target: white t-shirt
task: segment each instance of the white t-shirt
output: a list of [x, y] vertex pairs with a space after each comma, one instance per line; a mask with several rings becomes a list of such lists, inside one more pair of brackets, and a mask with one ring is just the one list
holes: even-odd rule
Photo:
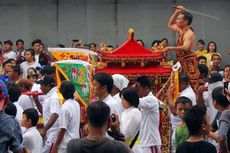
[[24, 134], [23, 135], [23, 143], [26, 148], [29, 149], [30, 152], [33, 153], [41, 153], [43, 148], [43, 140], [40, 134], [36, 128], [37, 127], [32, 127], [28, 129], [27, 128]]
[[27, 72], [28, 68], [31, 68], [32, 67], [36, 69], [36, 67], [41, 67], [41, 65], [39, 63], [35, 62], [32, 64], [28, 64], [26, 60], [25, 62], [24, 62], [20, 64], [20, 68], [22, 71], [22, 78], [27, 78]]
[[159, 120], [160, 116], [159, 111], [159, 106], [158, 99], [150, 92], [146, 97], [140, 98], [139, 108], [141, 109], [142, 120], [141, 124], [140, 135], [141, 140], [140, 143], [142, 147], [158, 146], [161, 145], [161, 139], [159, 129]]
[[25, 110], [29, 108], [35, 108], [35, 104], [32, 97], [27, 95], [21, 95], [18, 100], [18, 104], [22, 107], [23, 110]]
[[66, 152], [67, 145], [70, 140], [74, 139], [79, 138], [80, 119], [80, 108], [79, 103], [74, 100], [70, 99], [68, 101], [67, 99], [61, 107], [60, 119], [60, 123], [59, 127], [64, 129], [66, 130], [63, 138], [59, 147], [59, 152], [64, 153]]
[[16, 107], [17, 111], [16, 118], [19, 122], [19, 124], [22, 118], [23, 110], [21, 106], [20, 106], [18, 102], [13, 102], [13, 103]]
[[[125, 140], [132, 140], [128, 143], [132, 142], [133, 139], [136, 135], [139, 130], [140, 130], [141, 126], [141, 119], [142, 121], [141, 113], [138, 109], [134, 107], [130, 107], [130, 108], [124, 110], [124, 111], [121, 115], [121, 122], [120, 127], [121, 133], [123, 133], [125, 137]], [[134, 151], [132, 152], [138, 153], [142, 150], [141, 149], [140, 145], [135, 143], [135, 144], [132, 149]], [[130, 145], [129, 143], [128, 145]]]
[[116, 102], [118, 109], [120, 116], [124, 110], [125, 110], [122, 105], [120, 95], [119, 97], [119, 93], [113, 96], [113, 97], [116, 101]]
[[[31, 89], [31, 92], [42, 92], [40, 88], [42, 86], [40, 84], [34, 83]], [[38, 99], [41, 104], [43, 104], [43, 103], [45, 96], [46, 95], [40, 95], [39, 94]]]
[[[59, 115], [60, 113], [61, 106], [59, 100], [58, 94], [57, 91], [57, 87], [54, 87], [47, 93], [43, 102], [43, 114], [44, 124], [45, 126], [48, 122], [52, 114], [55, 113]], [[52, 141], [54, 142], [58, 132], [59, 126], [59, 119], [57, 119], [55, 123], [53, 125], [47, 132], [46, 136], [49, 137], [53, 137]]]
[[193, 87], [189, 86], [187, 88], [180, 92], [179, 97], [185, 97], [189, 98], [192, 102], [193, 107], [195, 104], [196, 106], [196, 97], [195, 93], [192, 88]]
[[3, 57], [5, 62], [7, 60], [10, 59], [15, 59], [15, 61], [17, 56], [16, 53], [13, 51], [11, 51], [7, 53], [4, 53]]
[[35, 57], [35, 62], [39, 63], [39, 54], [36, 54]]
[[110, 95], [109, 95], [102, 101], [105, 102], [110, 108], [110, 114], [115, 114], [119, 116], [121, 116], [119, 114], [119, 110], [118, 109], [116, 100]]

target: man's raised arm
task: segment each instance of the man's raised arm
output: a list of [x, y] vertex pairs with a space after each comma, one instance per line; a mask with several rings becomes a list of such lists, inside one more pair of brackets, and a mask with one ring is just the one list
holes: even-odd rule
[[168, 24], [168, 28], [176, 32], [179, 32], [180, 29], [178, 27], [175, 22], [176, 22], [176, 17], [177, 19], [178, 14], [182, 13], [185, 9], [183, 6], [177, 6], [177, 7], [173, 14], [169, 20]]

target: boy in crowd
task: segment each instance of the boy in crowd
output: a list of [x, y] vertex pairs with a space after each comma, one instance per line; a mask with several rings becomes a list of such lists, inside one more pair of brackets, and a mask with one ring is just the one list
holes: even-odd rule
[[25, 133], [23, 135], [23, 143], [26, 148], [32, 153], [40, 153], [42, 152], [43, 142], [42, 138], [36, 127], [38, 122], [39, 117], [38, 113], [36, 109], [30, 108], [32, 109], [28, 109], [23, 112], [23, 116], [21, 120], [21, 126], [25, 127], [26, 129]]
[[9, 59], [15, 59], [16, 61], [16, 56], [17, 56], [15, 52], [13, 51], [12, 50], [13, 42], [10, 40], [6, 40], [8, 41], [4, 41], [4, 47], [5, 51], [3, 56], [4, 60], [5, 61]]
[[142, 152], [145, 153], [160, 153], [161, 151], [161, 139], [159, 129], [159, 117], [160, 119], [159, 110], [159, 106], [158, 99], [151, 93], [152, 84], [149, 78], [145, 76], [142, 76], [137, 78], [136, 83], [132, 86], [136, 89], [139, 96], [140, 97], [139, 106], [138, 106], [141, 111], [142, 119], [140, 133], [140, 139], [141, 137], [140, 143], [142, 148]]
[[204, 141], [204, 136], [210, 132], [210, 118], [205, 107], [197, 105], [192, 107], [185, 113], [185, 117], [184, 119], [188, 129], [190, 135], [189, 139], [181, 144], [177, 147], [176, 153], [217, 153], [215, 146], [209, 143]]
[[63, 105], [61, 106], [60, 121], [59, 130], [58, 134], [57, 139], [52, 149], [51, 153], [65, 153], [66, 151], [67, 145], [70, 140], [74, 139], [79, 138], [80, 117], [80, 107], [78, 103], [74, 99], [75, 88], [73, 84], [72, 83], [68, 81], [63, 81], [60, 88], [60, 91], [65, 100]]

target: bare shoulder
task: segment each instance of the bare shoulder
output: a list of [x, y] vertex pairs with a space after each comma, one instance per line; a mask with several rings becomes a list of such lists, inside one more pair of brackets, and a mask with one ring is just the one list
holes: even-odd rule
[[195, 36], [194, 32], [192, 31], [194, 30], [188, 29], [190, 30], [186, 31], [184, 37], [190, 37], [190, 38]]

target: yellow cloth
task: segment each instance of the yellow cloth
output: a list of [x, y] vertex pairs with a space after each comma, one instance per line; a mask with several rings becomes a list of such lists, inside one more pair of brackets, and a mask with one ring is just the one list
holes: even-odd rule
[[[130, 145], [132, 142], [134, 138], [132, 135], [130, 138], [131, 139], [125, 140], [125, 144]], [[135, 143], [136, 144], [140, 144], [140, 137], [138, 137]]]
[[203, 51], [198, 50], [196, 51], [196, 55], [197, 57], [201, 56], [205, 56], [207, 54], [207, 50], [204, 49]]

